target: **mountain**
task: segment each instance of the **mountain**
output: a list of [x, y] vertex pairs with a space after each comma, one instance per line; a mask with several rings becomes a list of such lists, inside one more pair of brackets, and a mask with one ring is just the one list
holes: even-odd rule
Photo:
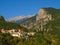
[[[49, 8], [43, 8], [38, 11], [38, 14], [36, 16], [32, 17], [22, 22], [20, 25], [28, 29], [30, 29], [31, 31], [34, 31], [39, 33], [42, 34], [42, 36], [46, 39], [43, 39], [43, 41], [45, 40], [45, 42], [47, 42], [47, 44], [45, 43], [43, 45], [45, 45], [46, 44], [46, 45], [60, 45], [60, 43], [59, 43], [60, 41], [59, 40], [60, 40], [60, 9], [52, 8], [50, 6]], [[49, 44], [48, 44], [49, 43]]]
[[[56, 23], [58, 26], [60, 23], [58, 20], [60, 20], [60, 9], [51, 8], [50, 6], [49, 8], [43, 8], [39, 10], [38, 13], [36, 15], [22, 22], [22, 23], [20, 23], [21, 26], [25, 27], [25, 28], [31, 29], [31, 30], [34, 30], [34, 31], [42, 31], [42, 30], [48, 30], [50, 27], [48, 26], [48, 29], [46, 29], [46, 25], [50, 24], [51, 21], [52, 23], [55, 25], [54, 23]], [[55, 22], [56, 21], [56, 22]], [[49, 23], [48, 23], [49, 22]], [[54, 22], [54, 23], [53, 23]]]
[[44, 20], [46, 23], [49, 19], [50, 21], [52, 17], [51, 18], [51, 14], [47, 14], [45, 10], [44, 9], [40, 9], [38, 13], [39, 14], [37, 14], [34, 16], [26, 20], [21, 23], [21, 26], [23, 26], [29, 29], [33, 29], [32, 28], [35, 30], [39, 28], [40, 26], [41, 20]]
[[18, 23], [16, 24], [20, 23], [25, 20], [33, 16], [19, 16], [12, 18], [6, 21], [16, 23]]

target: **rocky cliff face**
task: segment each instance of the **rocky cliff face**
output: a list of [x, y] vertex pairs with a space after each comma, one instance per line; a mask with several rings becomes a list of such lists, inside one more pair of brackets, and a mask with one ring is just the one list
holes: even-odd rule
[[36, 15], [36, 20], [40, 20], [40, 19], [45, 17], [46, 15], [46, 11], [45, 13], [44, 9], [40, 9], [37, 16]]
[[38, 21], [42, 19], [44, 19], [44, 21], [52, 20], [52, 18], [51, 14], [47, 14], [47, 10], [46, 12], [44, 9], [40, 9], [37, 16], [36, 17], [36, 21]]
[[47, 25], [45, 24], [50, 20], [52, 20], [52, 18], [51, 14], [47, 14], [47, 13], [44, 9], [40, 9], [37, 15], [32, 17], [32, 18], [29, 19], [21, 23], [22, 24], [20, 25], [24, 27], [32, 30], [32, 29], [36, 31], [44, 30], [43, 29], [43, 25]]

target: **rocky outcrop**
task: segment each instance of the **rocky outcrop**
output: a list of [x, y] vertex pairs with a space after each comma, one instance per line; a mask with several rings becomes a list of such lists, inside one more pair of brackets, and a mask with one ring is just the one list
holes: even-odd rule
[[46, 15], [46, 11], [45, 13], [44, 9], [40, 9], [37, 16], [36, 15], [36, 19], [37, 21], [41, 19], [42, 17], [43, 19]]
[[38, 21], [42, 19], [44, 19], [44, 21], [52, 20], [52, 18], [51, 14], [47, 14], [47, 10], [46, 12], [44, 9], [40, 9], [37, 16], [36, 17], [36, 21]]

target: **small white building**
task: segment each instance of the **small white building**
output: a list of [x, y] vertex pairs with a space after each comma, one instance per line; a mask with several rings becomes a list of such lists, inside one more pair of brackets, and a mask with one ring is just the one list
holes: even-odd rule
[[35, 34], [35, 32], [30, 32], [26, 34], [29, 35], [34, 36]]

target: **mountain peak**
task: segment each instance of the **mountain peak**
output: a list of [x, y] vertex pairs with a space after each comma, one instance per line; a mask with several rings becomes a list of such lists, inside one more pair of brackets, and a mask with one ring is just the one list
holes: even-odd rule
[[36, 18], [36, 20], [40, 20], [42, 18], [46, 15], [46, 11], [42, 8], [43, 9], [40, 9]]

